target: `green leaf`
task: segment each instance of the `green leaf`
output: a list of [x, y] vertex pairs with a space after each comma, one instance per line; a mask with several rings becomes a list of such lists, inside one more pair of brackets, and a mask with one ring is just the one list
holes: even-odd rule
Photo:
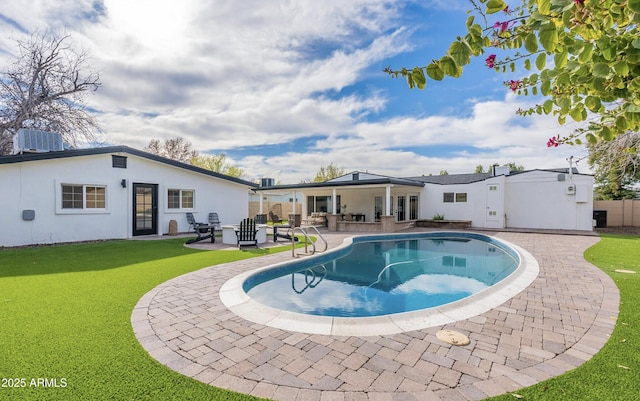
[[503, 0], [489, 0], [486, 6], [486, 10], [487, 14], [492, 14], [501, 11], [505, 9], [507, 5], [506, 4]]
[[471, 57], [471, 51], [470, 47], [466, 44], [460, 41], [457, 41], [452, 43], [449, 49], [448, 53], [455, 61], [458, 66], [462, 66], [470, 63]]
[[416, 86], [421, 90], [425, 88], [426, 83], [426, 79], [423, 72], [421, 68], [415, 67], [412, 71], [411, 75]]
[[534, 53], [538, 51], [538, 43], [537, 38], [534, 33], [529, 33], [526, 37], [524, 42], [525, 48], [528, 52], [533, 53]]
[[444, 76], [444, 72], [442, 70], [437, 64], [433, 63], [432, 63], [427, 66], [426, 70], [427, 74], [430, 78], [434, 80], [439, 81], [443, 80]]
[[586, 113], [584, 109], [584, 106], [580, 103], [579, 102], [569, 113], [573, 120], [577, 122], [583, 121], [586, 117]]
[[593, 112], [597, 112], [601, 109], [602, 105], [600, 99], [594, 96], [587, 96], [584, 102], [586, 107], [591, 111]]
[[472, 14], [471, 16], [468, 17], [466, 21], [466, 27], [468, 28], [472, 26], [475, 18]]
[[591, 44], [587, 44], [579, 55], [577, 60], [581, 63], [585, 63], [591, 60], [593, 53], [593, 47]]
[[445, 56], [440, 59], [440, 66], [445, 75], [451, 76], [456, 78], [461, 76], [462, 72], [462, 68], [457, 65], [454, 59], [450, 56]]
[[597, 143], [597, 139], [596, 136], [591, 133], [587, 133], [585, 136], [586, 139], [588, 143], [594, 144]]
[[551, 84], [550, 80], [543, 80], [541, 86], [541, 92], [543, 96], [549, 96], [551, 92]]
[[617, 75], [624, 77], [628, 75], [629, 73], [629, 65], [623, 60], [621, 60], [613, 64], [613, 68]]
[[568, 58], [568, 52], [565, 48], [565, 50], [561, 52], [554, 55], [554, 61], [556, 68], [562, 68], [566, 65]]
[[605, 78], [609, 76], [611, 72], [611, 70], [608, 64], [603, 62], [598, 62], [593, 65], [593, 75], [597, 77]]
[[553, 108], [553, 101], [549, 99], [543, 103], [543, 110], [545, 114], [550, 114]]
[[600, 92], [604, 92], [606, 88], [605, 85], [605, 81], [604, 79], [599, 77], [595, 77], [593, 81], [593, 86], [596, 91]]
[[543, 25], [539, 32], [539, 39], [544, 49], [552, 53], [556, 48], [558, 44], [558, 33], [553, 23], [549, 23], [544, 25]]
[[546, 64], [546, 53], [541, 53], [537, 56], [536, 61], [536, 66], [538, 70], [542, 70], [545, 68]]
[[407, 83], [410, 89], [413, 89], [415, 87], [412, 74], [408, 74], [406, 75]]
[[602, 139], [606, 141], [610, 141], [613, 140], [614, 136], [613, 134], [609, 128], [605, 126], [603, 126], [599, 134], [599, 135]]
[[630, 124], [627, 120], [623, 115], [619, 115], [616, 119], [615, 123], [616, 127], [617, 128], [622, 131], [624, 131], [630, 128]]
[[538, 0], [537, 2], [538, 6], [538, 10], [540, 14], [545, 14], [545, 15], [550, 13], [551, 5], [551, 1], [549, 0]]
[[523, 63], [524, 67], [526, 70], [530, 70], [531, 68], [531, 63], [530, 59], [525, 59]]
[[628, 5], [629, 9], [638, 14], [640, 14], [640, 0], [628, 0]]

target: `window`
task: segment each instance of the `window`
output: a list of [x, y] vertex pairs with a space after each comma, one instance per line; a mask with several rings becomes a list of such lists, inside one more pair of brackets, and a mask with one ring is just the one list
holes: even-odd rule
[[190, 190], [168, 189], [168, 197], [167, 204], [168, 209], [194, 209], [194, 190]]
[[460, 193], [446, 192], [448, 193], [443, 193], [443, 202], [446, 203], [463, 202], [467, 202], [467, 193]]
[[443, 202], [446, 203], [453, 203], [454, 201], [454, 194], [453, 192], [443, 193]]
[[74, 185], [62, 184], [62, 209], [106, 209], [106, 186]]

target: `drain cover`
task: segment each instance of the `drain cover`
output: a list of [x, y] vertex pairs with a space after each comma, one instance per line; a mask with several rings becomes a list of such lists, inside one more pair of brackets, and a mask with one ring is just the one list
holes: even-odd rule
[[462, 333], [451, 330], [441, 330], [436, 333], [436, 337], [440, 340], [450, 344], [460, 346], [467, 345], [471, 342], [468, 337]]
[[615, 272], [622, 273], [635, 274], [636, 272], [631, 270], [617, 269], [619, 270], [615, 270]]

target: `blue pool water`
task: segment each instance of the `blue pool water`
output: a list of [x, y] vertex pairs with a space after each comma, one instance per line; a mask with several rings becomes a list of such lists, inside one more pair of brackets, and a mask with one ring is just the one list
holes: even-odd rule
[[254, 274], [244, 282], [243, 289], [252, 298], [262, 304], [287, 311], [315, 315], [341, 317], [365, 317], [385, 315], [436, 307], [459, 300], [486, 289], [510, 275], [519, 266], [519, 258], [516, 252], [490, 237], [467, 233], [423, 233], [388, 236], [372, 236], [355, 238], [351, 246], [336, 252], [298, 261]]

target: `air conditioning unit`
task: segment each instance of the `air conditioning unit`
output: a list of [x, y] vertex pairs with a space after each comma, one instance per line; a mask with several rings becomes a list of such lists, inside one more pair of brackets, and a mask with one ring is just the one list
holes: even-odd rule
[[14, 139], [14, 154], [23, 153], [36, 153], [56, 151], [60, 151], [64, 150], [64, 147], [61, 134], [31, 129], [23, 129], [18, 129], [18, 132]]
[[566, 188], [566, 194], [571, 195], [575, 195], [576, 193], [576, 189], [575, 185], [571, 184], [573, 185], [568, 185]]

